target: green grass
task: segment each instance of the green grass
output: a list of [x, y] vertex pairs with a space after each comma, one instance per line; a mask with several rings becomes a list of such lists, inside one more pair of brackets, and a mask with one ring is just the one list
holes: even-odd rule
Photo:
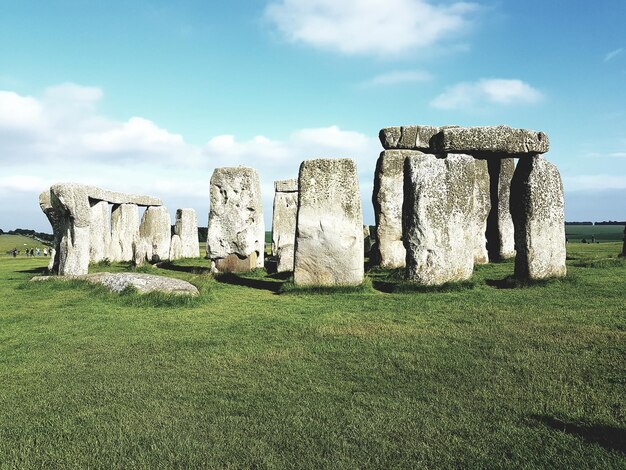
[[8, 252], [16, 248], [21, 252], [19, 256], [25, 257], [24, 252], [27, 249], [34, 249], [39, 248], [42, 253], [43, 249], [49, 247], [38, 241], [21, 235], [14, 235], [2, 234], [0, 237], [0, 257], [9, 257]]
[[[48, 262], [42, 258], [1, 258], [0, 268], [0, 468], [162, 468], [166, 467], [359, 468], [509, 468], [513, 467], [618, 468], [626, 467], [626, 297], [624, 291], [626, 264], [617, 257], [621, 243], [568, 245], [568, 279], [521, 287], [506, 281], [513, 271], [512, 261], [478, 267], [470, 283], [430, 292], [406, 290], [397, 272], [371, 271], [367, 286], [347, 292], [289, 292], [289, 278], [258, 272], [212, 278], [206, 259], [188, 260], [145, 270], [189, 280], [200, 288], [201, 296], [189, 301], [140, 296], [130, 291], [118, 296], [102, 288], [78, 282], [28, 283]], [[128, 270], [128, 265], [116, 264], [94, 270]]]
[[589, 242], [592, 236], [595, 236], [597, 242], [619, 241], [623, 240], [624, 234], [624, 225], [565, 225], [566, 235], [570, 242], [579, 242], [583, 239], [585, 239]]

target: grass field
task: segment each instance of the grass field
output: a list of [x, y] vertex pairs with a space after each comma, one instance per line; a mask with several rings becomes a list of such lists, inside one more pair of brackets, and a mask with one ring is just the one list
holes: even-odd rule
[[597, 242], [618, 241], [623, 240], [624, 234], [624, 225], [565, 225], [566, 235], [569, 239], [570, 242], [579, 242], [583, 239], [590, 241], [591, 237], [595, 236]]
[[[568, 279], [519, 288], [504, 281], [514, 271], [511, 261], [478, 267], [471, 282], [431, 292], [410, 291], [389, 272], [371, 272], [365, 288], [342, 292], [281, 291], [285, 278], [260, 272], [214, 279], [206, 273], [207, 260], [183, 260], [154, 272], [190, 280], [202, 293], [194, 300], [109, 293], [103, 289], [75, 282], [28, 283], [48, 261], [43, 258], [0, 258], [0, 468], [161, 468], [165, 467], [308, 468], [501, 468], [508, 467], [619, 468], [626, 467], [626, 264], [617, 257], [621, 242], [592, 245], [568, 244]], [[94, 266], [94, 270], [125, 270], [129, 267], [119, 264], [110, 267]]]

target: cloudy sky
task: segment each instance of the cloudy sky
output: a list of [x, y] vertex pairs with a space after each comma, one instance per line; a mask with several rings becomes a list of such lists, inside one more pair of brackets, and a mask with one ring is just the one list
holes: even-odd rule
[[549, 0], [483, 0], [463, 2], [426, 0], [233, 0], [228, 2], [143, 0], [54, 0], [0, 0], [0, 228], [7, 230], [19, 227], [51, 231], [38, 206], [38, 193], [54, 182], [74, 181], [116, 190], [160, 196], [173, 214], [178, 207], [195, 207], [201, 224], [206, 225], [210, 176], [215, 166], [254, 166], [261, 175], [267, 223], [270, 219], [274, 180], [295, 177], [301, 160], [319, 157], [352, 157], [358, 162], [365, 221], [373, 224], [371, 196], [374, 165], [381, 148], [376, 135], [381, 127], [410, 124], [507, 125], [545, 131], [552, 142], [547, 158], [559, 166], [565, 183], [567, 220], [625, 219], [626, 211], [626, 0]]

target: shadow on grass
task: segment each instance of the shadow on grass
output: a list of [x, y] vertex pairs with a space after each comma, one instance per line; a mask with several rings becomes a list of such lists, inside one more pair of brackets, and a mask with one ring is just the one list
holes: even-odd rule
[[279, 275], [273, 274], [270, 278], [279, 279], [279, 281], [266, 280], [262, 278], [254, 278], [242, 276], [234, 273], [224, 273], [215, 276], [215, 281], [222, 283], [240, 286], [261, 290], [266, 290], [276, 294], [280, 292], [284, 282], [280, 282], [280, 278], [274, 277]]
[[374, 280], [371, 285], [374, 289], [384, 293], [440, 293], [455, 292], [472, 289], [476, 287], [476, 282], [471, 280], [467, 281], [446, 283], [442, 285], [422, 285], [413, 283], [406, 281], [394, 281]]
[[373, 292], [371, 279], [365, 277], [362, 284], [358, 285], [319, 286], [315, 285], [307, 286], [296, 286], [292, 280], [284, 282], [279, 293], [286, 295], [323, 295], [346, 294], [358, 294], [371, 293]]
[[210, 274], [211, 270], [210, 266], [183, 266], [177, 265], [171, 262], [161, 262], [155, 265], [161, 269], [199, 275], [206, 274]]
[[508, 276], [502, 279], [485, 279], [486, 284], [497, 289], [519, 289], [537, 287], [545, 287], [553, 285], [572, 284], [576, 284], [579, 280], [574, 276], [570, 274], [563, 278], [554, 278], [538, 280], [521, 280], [517, 279], [513, 276]]
[[531, 419], [543, 425], [564, 433], [577, 436], [590, 443], [595, 443], [608, 450], [626, 453], [626, 429], [603, 425], [597, 425], [576, 423], [564, 421], [550, 416], [538, 415], [532, 415]]
[[46, 274], [49, 272], [48, 271], [47, 267], [40, 267], [31, 269], [25, 270], [21, 270], [16, 272], [22, 273], [33, 274]]

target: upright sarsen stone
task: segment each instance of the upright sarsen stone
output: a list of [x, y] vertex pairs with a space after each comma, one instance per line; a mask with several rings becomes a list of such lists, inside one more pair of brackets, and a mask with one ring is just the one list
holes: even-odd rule
[[383, 268], [397, 268], [405, 266], [406, 251], [404, 247], [402, 233], [402, 207], [404, 196], [403, 192], [404, 176], [404, 161], [408, 155], [421, 155], [421, 152], [402, 150], [388, 150], [382, 152], [377, 162], [374, 180], [374, 186], [372, 198], [376, 227], [376, 242], [373, 248], [372, 260]]
[[474, 222], [475, 230], [473, 238], [474, 260], [474, 264], [485, 264], [489, 262], [489, 258], [487, 248], [487, 240], [486, 236], [488, 217], [490, 213], [491, 206], [490, 187], [490, 177], [488, 169], [488, 161], [480, 159], [474, 159], [475, 173], [474, 196]]
[[55, 235], [55, 251], [56, 255], [53, 265], [54, 272], [61, 275], [80, 275], [87, 274], [90, 259], [91, 239], [92, 207], [103, 201], [113, 204], [133, 203], [139, 205], [161, 205], [161, 200], [148, 196], [140, 196], [104, 190], [96, 187], [73, 183], [61, 183], [50, 186], [49, 195], [44, 191], [40, 205], [51, 221]]
[[90, 241], [90, 262], [99, 262], [107, 259], [111, 260], [110, 248], [111, 250], [111, 215], [109, 211], [109, 205], [107, 201], [99, 201], [91, 204]]
[[[148, 261], [156, 262], [170, 259], [169, 255], [171, 239], [171, 223], [170, 216], [167, 209], [162, 205], [157, 207], [148, 207], [144, 213], [139, 228], [139, 238], [143, 248], [139, 252], [142, 256], [145, 249], [146, 257]], [[139, 264], [138, 256], [135, 256], [135, 262]]]
[[273, 207], [272, 234], [272, 255], [277, 258], [277, 272], [282, 272], [293, 271], [294, 257], [294, 251], [298, 197], [298, 179], [275, 181], [275, 193]]
[[212, 268], [220, 272], [237, 271], [248, 271], [257, 267], [263, 267], [265, 237], [262, 202], [259, 178], [257, 173], [254, 169], [245, 167], [215, 168], [211, 178], [210, 187], [210, 208], [208, 226], [207, 249], [207, 255], [212, 261]]
[[515, 163], [513, 158], [488, 158], [490, 180], [491, 208], [488, 219], [487, 230], [487, 247], [490, 261], [498, 261], [513, 258], [515, 253], [514, 228], [510, 210], [510, 193], [511, 181], [515, 168]]
[[447, 158], [438, 158], [430, 153], [408, 157], [405, 161], [405, 171], [403, 217], [404, 242], [406, 250], [406, 274], [409, 281], [424, 285], [439, 285], [448, 282], [465, 280], [471, 277], [474, 264], [474, 247], [473, 240], [476, 227], [474, 220], [474, 195], [475, 173], [474, 160], [471, 156], [450, 154]]
[[115, 261], [131, 261], [133, 258], [133, 243], [139, 238], [139, 217], [138, 206], [134, 204], [117, 204], [113, 206], [111, 214], [111, 259]]
[[188, 258], [196, 258], [200, 256], [199, 251], [199, 242], [197, 225], [197, 217], [194, 209], [190, 208], [177, 209], [173, 236], [172, 241], [174, 244], [174, 237], [178, 237], [177, 245], [179, 242], [181, 247], [175, 246], [174, 258], [170, 257], [170, 259]]
[[566, 259], [563, 186], [560, 175], [556, 167], [540, 156], [519, 159], [511, 184], [510, 208], [515, 228], [515, 243], [516, 247], [515, 270], [515, 277], [522, 280], [536, 280], [554, 277], [564, 277], [566, 273]]
[[294, 284], [302, 286], [323, 286], [358, 285], [362, 283], [364, 275], [364, 252], [362, 218], [360, 195], [356, 166], [352, 159], [318, 159], [305, 161], [300, 165], [299, 178], [299, 195], [295, 249]]

